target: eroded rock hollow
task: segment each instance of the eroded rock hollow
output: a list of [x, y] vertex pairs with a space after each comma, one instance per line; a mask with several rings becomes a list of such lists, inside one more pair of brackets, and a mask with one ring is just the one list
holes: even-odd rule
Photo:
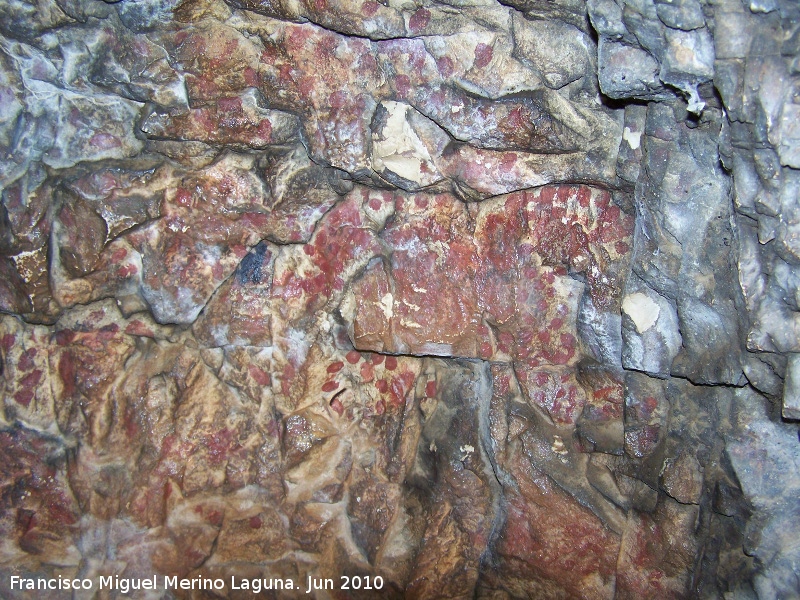
[[[7, 598], [384, 598], [787, 599], [800, 597], [800, 358], [800, 5], [791, 0], [154, 0], [0, 0], [0, 386], [0, 596]], [[92, 589], [64, 590], [63, 579], [89, 581]], [[23, 582], [56, 581], [44, 596]], [[123, 589], [151, 578], [157, 589]]]

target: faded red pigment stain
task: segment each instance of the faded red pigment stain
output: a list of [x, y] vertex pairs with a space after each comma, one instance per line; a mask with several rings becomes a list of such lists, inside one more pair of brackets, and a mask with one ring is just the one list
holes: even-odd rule
[[0, 340], [0, 344], [5, 352], [9, 352], [13, 346], [16, 340], [15, 334], [4, 334]]
[[173, 487], [171, 482], [167, 482], [164, 484], [163, 491], [164, 502], [166, 502], [172, 495], [173, 491]]
[[24, 388], [31, 390], [36, 387], [40, 383], [43, 373], [40, 369], [36, 369], [23, 377], [20, 381], [20, 385]]
[[594, 399], [602, 401], [606, 401], [618, 404], [623, 402], [622, 393], [623, 393], [622, 384], [614, 386], [608, 386], [601, 388], [592, 390], [592, 394]]
[[656, 424], [634, 428], [626, 429], [625, 434], [625, 449], [627, 453], [637, 458], [643, 458], [651, 454], [657, 447], [661, 439], [661, 426]]
[[533, 371], [517, 366], [516, 371], [520, 383], [531, 401], [546, 411], [555, 422], [574, 425], [586, 402], [585, 392], [575, 379], [572, 370], [562, 373], [558, 373], [550, 371]]
[[15, 393], [13, 397], [15, 402], [20, 405], [26, 408], [29, 406], [34, 396], [34, 392], [31, 390], [22, 390]]
[[455, 71], [455, 65], [453, 61], [450, 57], [445, 56], [440, 58], [436, 61], [438, 69], [443, 78], [448, 78], [452, 76]]
[[246, 84], [250, 87], [258, 87], [261, 83], [261, 79], [257, 71], [249, 66], [244, 69], [244, 76]]
[[71, 344], [74, 340], [78, 334], [74, 330], [66, 329], [62, 329], [54, 333], [54, 337], [55, 341], [58, 346], [65, 346]]
[[128, 439], [134, 439], [140, 431], [140, 426], [138, 420], [139, 413], [135, 407], [128, 405], [124, 410], [122, 422], [124, 431]]
[[362, 5], [361, 10], [363, 15], [369, 17], [374, 16], [377, 12], [379, 8], [379, 3], [372, 0], [366, 0]]
[[337, 415], [342, 416], [344, 412], [344, 407], [338, 397], [334, 397], [330, 402], [330, 407]]
[[411, 89], [411, 81], [409, 77], [404, 74], [399, 74], [394, 79], [395, 88], [399, 97], [404, 98], [408, 96]]
[[[117, 248], [111, 255], [111, 263], [117, 263], [124, 259], [128, 255], [128, 251], [124, 248]], [[191, 194], [189, 197], [191, 198]]]
[[64, 397], [68, 398], [74, 395], [76, 391], [76, 384], [77, 370], [74, 358], [71, 352], [68, 350], [61, 354], [58, 364], [58, 371], [63, 387], [63, 393]]
[[503, 155], [499, 167], [500, 171], [504, 173], [510, 173], [517, 161], [517, 154], [508, 152]]
[[406, 371], [392, 377], [391, 382], [388, 387], [389, 397], [390, 403], [394, 406], [400, 406], [404, 404], [415, 381], [415, 376], [413, 372]]
[[121, 147], [122, 143], [118, 137], [110, 134], [100, 132], [95, 134], [90, 139], [88, 144], [100, 150], [109, 150], [115, 148]]
[[281, 386], [281, 391], [284, 396], [290, 396], [291, 391], [295, 380], [297, 376], [297, 372], [295, 367], [291, 363], [287, 363], [284, 367], [280, 376]]
[[255, 380], [258, 385], [262, 386], [267, 386], [271, 384], [271, 375], [260, 368], [254, 365], [250, 365], [248, 368], [248, 371], [251, 377]]
[[213, 526], [218, 527], [222, 526], [223, 518], [223, 513], [217, 510], [210, 510], [206, 517], [207, 522]]
[[649, 395], [640, 401], [631, 401], [628, 407], [628, 410], [632, 419], [638, 422], [648, 422], [653, 418], [660, 403], [658, 399], [653, 396]]
[[22, 353], [19, 359], [17, 364], [17, 368], [21, 371], [28, 371], [32, 369], [34, 365], [34, 359], [37, 354], [37, 350], [34, 348], [30, 348]]
[[129, 335], [153, 338], [154, 340], [155, 335], [151, 328], [141, 321], [137, 319], [133, 319], [125, 328], [125, 333]]
[[607, 596], [599, 589], [590, 589], [590, 586], [603, 586], [615, 573], [620, 544], [620, 538], [602, 525], [600, 520], [553, 484], [549, 478], [534, 470], [523, 461], [513, 466], [512, 474], [519, 485], [519, 491], [510, 495], [508, 506], [508, 516], [498, 539], [497, 549], [500, 560], [498, 567], [503, 576], [514, 577], [523, 573], [528, 577], [533, 573], [546, 580], [559, 580], [567, 572], [571, 574], [565, 586], [565, 591], [569, 597], [588, 597], [597, 598]]
[[119, 268], [116, 272], [117, 277], [124, 279], [130, 277], [138, 272], [136, 266], [132, 265], [126, 265]]
[[228, 459], [230, 454], [241, 448], [236, 438], [236, 432], [228, 428], [224, 428], [211, 434], [204, 436], [203, 445], [207, 449], [209, 464], [216, 466], [221, 464]]
[[360, 374], [364, 382], [369, 382], [373, 380], [374, 376], [374, 365], [370, 362], [363, 362], [360, 368]]
[[474, 61], [474, 65], [479, 68], [484, 68], [491, 62], [493, 55], [493, 47], [483, 43], [477, 43], [474, 53], [475, 60]]
[[420, 8], [409, 18], [409, 29], [413, 34], [427, 27], [430, 21], [431, 12], [424, 8]]
[[346, 92], [342, 90], [338, 90], [329, 95], [328, 100], [329, 106], [333, 109], [339, 109], [344, 108], [347, 104], [348, 100], [348, 96]]

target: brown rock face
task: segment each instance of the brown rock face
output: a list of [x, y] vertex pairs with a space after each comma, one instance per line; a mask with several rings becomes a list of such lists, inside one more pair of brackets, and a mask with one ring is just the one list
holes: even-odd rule
[[791, 0], [573, 1], [378, 2], [371, 0], [120, 0], [13, 0], [0, 10], [0, 598], [96, 598], [535, 599], [798, 598], [800, 450], [795, 421], [800, 412], [797, 92], [800, 87], [800, 10]]

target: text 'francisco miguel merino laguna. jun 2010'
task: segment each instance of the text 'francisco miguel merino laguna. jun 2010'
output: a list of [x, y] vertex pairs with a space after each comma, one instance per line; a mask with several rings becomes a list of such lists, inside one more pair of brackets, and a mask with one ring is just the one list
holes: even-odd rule
[[117, 575], [100, 576], [96, 579], [86, 578], [28, 578], [12, 575], [9, 582], [11, 590], [39, 591], [72, 590], [110, 590], [117, 591], [124, 595], [138, 590], [225, 590], [248, 590], [255, 594], [265, 590], [294, 590], [300, 593], [310, 593], [316, 590], [337, 590], [365, 591], [382, 589], [384, 584], [383, 578], [379, 576], [341, 576], [337, 579], [307, 576], [302, 586], [291, 578], [238, 578], [232, 575], [229, 579], [197, 577], [193, 578], [180, 578], [176, 576], [153, 576], [145, 578], [122, 578]]

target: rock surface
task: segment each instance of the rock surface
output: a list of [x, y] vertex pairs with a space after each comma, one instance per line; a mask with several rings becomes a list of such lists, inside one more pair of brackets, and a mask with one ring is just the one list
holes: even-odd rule
[[[254, 580], [269, 598], [297, 598], [314, 579], [313, 598], [791, 598], [800, 596], [797, 538], [800, 395], [800, 246], [798, 241], [800, 9], [792, 0], [533, 0], [434, 2], [211, 0], [11, 0], [0, 5], [0, 508], [0, 596], [18, 600], [39, 597], [10, 578], [89, 578], [93, 592], [54, 591], [53, 598], [252, 598]], [[159, 590], [98, 590], [101, 576], [135, 580], [158, 575]], [[221, 589], [181, 589], [161, 577], [222, 580]], [[341, 590], [343, 575], [362, 586]]]

